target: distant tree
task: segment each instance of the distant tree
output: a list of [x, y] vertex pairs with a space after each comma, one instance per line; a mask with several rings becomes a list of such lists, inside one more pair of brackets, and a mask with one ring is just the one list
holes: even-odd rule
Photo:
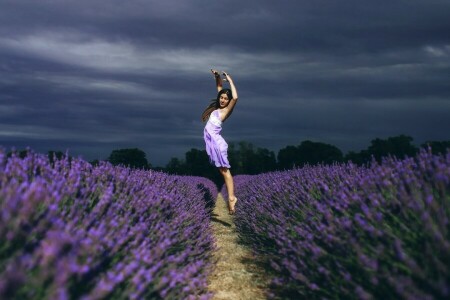
[[172, 174], [184, 174], [185, 166], [184, 162], [177, 158], [171, 158], [169, 162], [166, 166], [164, 170], [164, 171], [169, 173]]
[[261, 148], [257, 148], [256, 153], [256, 158], [258, 162], [256, 165], [259, 167], [255, 169], [256, 174], [263, 173], [272, 171], [276, 169], [277, 165], [275, 156], [274, 152], [267, 150], [269, 149]]
[[235, 143], [234, 142], [230, 142], [229, 144], [228, 142], [228, 159], [232, 168], [232, 173], [235, 174], [243, 174], [242, 172], [243, 168], [243, 164], [241, 159], [239, 155], [238, 148], [237, 148]]
[[299, 146], [288, 146], [280, 150], [278, 154], [278, 164], [280, 169], [290, 169], [296, 166], [301, 167], [307, 164], [313, 165], [321, 163], [322, 164], [330, 164], [334, 162], [343, 162], [343, 155], [341, 151], [336, 147], [332, 145], [324, 143], [318, 142], [314, 142], [307, 140], [302, 142]]
[[272, 171], [276, 169], [276, 163], [275, 154], [267, 149], [263, 148], [256, 148], [252, 143], [241, 141], [237, 144], [231, 142], [228, 149], [228, 155], [233, 174], [257, 174]]
[[241, 141], [236, 144], [231, 142], [228, 149], [228, 155], [233, 174], [255, 174], [253, 170], [255, 169], [254, 163], [257, 163], [255, 158], [254, 147], [252, 143]]
[[400, 136], [388, 137], [387, 139], [383, 139], [377, 138], [371, 141], [371, 145], [366, 149], [359, 152], [358, 153], [351, 151], [345, 156], [345, 161], [351, 161], [359, 165], [368, 164], [372, 161], [372, 156], [376, 161], [381, 162], [382, 158], [390, 155], [397, 158], [401, 159], [407, 156], [411, 157], [417, 154], [418, 148], [412, 144], [413, 138], [409, 136], [403, 135], [398, 135]]
[[403, 135], [398, 135], [400, 136], [389, 137], [385, 140], [377, 138], [371, 141], [371, 145], [368, 147], [367, 151], [371, 156], [373, 155], [376, 160], [380, 162], [382, 157], [390, 155], [399, 158], [409, 157], [414, 156], [419, 149], [412, 144], [413, 138], [409, 136]]
[[114, 165], [122, 165], [133, 168], [147, 169], [151, 167], [147, 161], [145, 152], [137, 148], [132, 148], [128, 149], [113, 150], [110, 155], [108, 159], [109, 162]]
[[421, 143], [421, 148], [427, 148], [428, 146], [431, 147], [432, 153], [436, 155], [439, 154], [446, 154], [448, 149], [450, 152], [450, 141], [428, 141], [422, 144]]
[[191, 175], [199, 176], [206, 173], [211, 168], [211, 164], [209, 163], [209, 159], [206, 150], [200, 150], [193, 148], [192, 149], [185, 153], [186, 168], [186, 172]]
[[[230, 162], [232, 175], [245, 174], [258, 174], [264, 172], [274, 171], [276, 167], [276, 161], [274, 153], [264, 148], [256, 148], [251, 143], [245, 142], [239, 142], [238, 144], [230, 143], [228, 150], [228, 158]], [[192, 148], [185, 155], [185, 161], [176, 158], [172, 158], [163, 170], [171, 174], [201, 176], [211, 179], [220, 188], [223, 183], [223, 178], [216, 167], [211, 163], [205, 150], [200, 150]]]
[[278, 165], [280, 169], [292, 169], [295, 165], [299, 165], [300, 164], [300, 160], [298, 147], [290, 145], [286, 147], [279, 150], [277, 157], [278, 161]]
[[193, 148], [185, 153], [185, 162], [184, 166], [185, 172], [183, 172], [187, 175], [199, 176], [208, 178], [212, 180], [219, 188], [223, 183], [223, 178], [220, 174], [218, 170], [215, 166], [211, 164], [208, 156], [206, 150], [200, 150]]
[[313, 142], [308, 140], [302, 142], [298, 147], [300, 159], [301, 164], [303, 165], [307, 163], [313, 165], [321, 163], [322, 164], [331, 164], [334, 162], [339, 162], [343, 161], [343, 155], [341, 151], [335, 146], [329, 144], [318, 142]]
[[172, 158], [163, 170], [165, 172], [172, 174], [184, 175], [193, 176], [198, 176], [205, 177], [210, 179], [220, 188], [223, 183], [223, 179], [217, 169], [209, 161], [209, 159], [205, 150], [200, 150], [192, 148], [192, 149], [185, 153], [185, 160], [181, 160], [177, 158]]
[[348, 162], [350, 161], [355, 164], [359, 165], [363, 165], [368, 163], [371, 159], [371, 157], [367, 150], [363, 150], [359, 152], [350, 151], [345, 155], [344, 160], [344, 161]]

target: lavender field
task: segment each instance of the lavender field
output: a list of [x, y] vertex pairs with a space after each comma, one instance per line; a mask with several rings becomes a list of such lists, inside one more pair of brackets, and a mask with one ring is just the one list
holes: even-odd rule
[[62, 158], [51, 163], [45, 155], [29, 152], [24, 159], [14, 154], [8, 158], [4, 149], [0, 150], [0, 299], [140, 299], [144, 298], [161, 299], [207, 299], [211, 297], [207, 290], [207, 277], [212, 268], [211, 253], [214, 248], [213, 237], [209, 227], [210, 216], [217, 194], [216, 186], [206, 178], [173, 176], [152, 171], [134, 170], [103, 163], [95, 167], [80, 159]]
[[[10, 157], [0, 148], [0, 299], [210, 299], [213, 295], [208, 290], [208, 278], [214, 267], [212, 253], [215, 249], [210, 223], [217, 193], [216, 186], [207, 178], [169, 175], [164, 173], [114, 166], [103, 161], [96, 167], [83, 160], [66, 157], [49, 161], [47, 156], [30, 151], [22, 158], [13, 153]], [[435, 155], [423, 149], [417, 156], [401, 160], [386, 157], [380, 164], [373, 161], [371, 167], [360, 167], [350, 163], [327, 166], [308, 166], [298, 169], [255, 175], [234, 176], [236, 192], [239, 199], [234, 220], [241, 239], [260, 257], [273, 280], [268, 293], [276, 298], [291, 299], [449, 299], [450, 292], [450, 155]]]
[[422, 150], [416, 157], [401, 160], [385, 158], [380, 165], [374, 161], [370, 167], [361, 167], [351, 164], [338, 164], [330, 166], [317, 166], [250, 176], [235, 176], [236, 193], [239, 199], [235, 221], [242, 240], [246, 243], [270, 265], [275, 296], [292, 299], [450, 299], [450, 155], [433, 156], [430, 151]]

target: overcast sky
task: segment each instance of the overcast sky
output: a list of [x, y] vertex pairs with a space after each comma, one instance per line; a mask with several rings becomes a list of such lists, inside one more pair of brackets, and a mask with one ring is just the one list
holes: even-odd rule
[[345, 153], [368, 148], [371, 140], [404, 134], [412, 136], [416, 145], [428, 140], [450, 140], [450, 0], [299, 0], [287, 1], [249, 0], [112, 1], [0, 0], [0, 145], [9, 150], [13, 145], [20, 150], [28, 146], [38, 152], [60, 150], [87, 160], [107, 158], [113, 149], [142, 148], [152, 166], [165, 166], [172, 157], [184, 158], [184, 154], [192, 148], [204, 149], [202, 111], [217, 94], [210, 68], [228, 71], [233, 78], [239, 94], [239, 100], [231, 118], [224, 123], [222, 134], [228, 142], [246, 141], [273, 151], [308, 140], [333, 144]]

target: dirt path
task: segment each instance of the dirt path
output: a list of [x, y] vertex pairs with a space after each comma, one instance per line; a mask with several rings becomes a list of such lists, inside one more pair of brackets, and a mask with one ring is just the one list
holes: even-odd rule
[[211, 224], [216, 240], [218, 248], [214, 254], [214, 258], [216, 262], [216, 267], [209, 279], [209, 290], [215, 294], [213, 299], [217, 300], [228, 299], [266, 299], [264, 288], [268, 283], [264, 270], [257, 264], [255, 258], [248, 248], [238, 243], [238, 235], [233, 221], [233, 217], [228, 214], [227, 206], [221, 194], [219, 194], [211, 220]]

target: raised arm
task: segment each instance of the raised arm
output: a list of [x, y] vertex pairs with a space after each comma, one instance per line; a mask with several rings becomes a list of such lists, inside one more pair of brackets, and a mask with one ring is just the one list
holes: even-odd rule
[[220, 76], [219, 72], [217, 70], [211, 69], [211, 73], [212, 72], [214, 76], [216, 81], [217, 90], [218, 92], [223, 89], [222, 78]]
[[234, 101], [235, 103], [238, 99], [238, 96], [236, 88], [233, 81], [231, 77], [228, 73], [224, 72], [223, 73], [225, 76], [227, 81], [229, 82], [232, 93], [232, 97], [234, 97], [230, 100], [236, 100]]
[[225, 75], [225, 80], [229, 82], [231, 91], [232, 93], [232, 98], [226, 108], [224, 108], [225, 114], [223, 120], [227, 119], [233, 110], [235, 105], [236, 105], [238, 98], [237, 90], [231, 77], [228, 73], [224, 72], [223, 73], [224, 77]]

